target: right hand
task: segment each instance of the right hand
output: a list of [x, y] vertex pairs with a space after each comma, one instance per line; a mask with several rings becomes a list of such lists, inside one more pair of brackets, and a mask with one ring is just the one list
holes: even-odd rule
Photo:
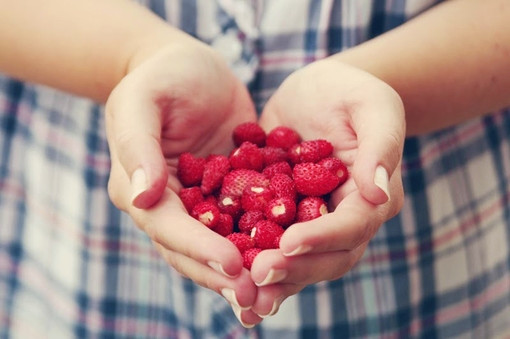
[[109, 186], [109, 194], [114, 204], [120, 209], [129, 213], [139, 228], [147, 233], [164, 259], [180, 273], [196, 282], [225, 296], [233, 304], [234, 311], [244, 324], [255, 324], [262, 320], [251, 311], [240, 311], [236, 303], [243, 307], [249, 307], [254, 303], [257, 291], [248, 271], [243, 269], [242, 258], [237, 249], [230, 241], [214, 232], [190, 216], [183, 206], [177, 194], [181, 186], [176, 175], [176, 168], [179, 155], [184, 152], [190, 152], [198, 156], [206, 156], [212, 153], [225, 154], [233, 148], [231, 133], [235, 126], [245, 121], [256, 121], [256, 113], [246, 88], [230, 71], [222, 59], [210, 48], [190, 39], [189, 43], [176, 44], [160, 50], [144, 60], [123, 78], [110, 95], [106, 105], [106, 126], [112, 164]]

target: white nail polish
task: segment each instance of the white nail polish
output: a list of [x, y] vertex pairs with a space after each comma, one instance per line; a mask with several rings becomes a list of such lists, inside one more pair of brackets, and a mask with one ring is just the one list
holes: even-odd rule
[[258, 286], [265, 286], [271, 284], [276, 283], [282, 280], [287, 276], [287, 270], [270, 269], [266, 277], [263, 281], [259, 283], [254, 283]]
[[217, 262], [213, 261], [209, 261], [208, 263], [207, 261], [208, 266], [210, 267], [219, 273], [224, 275], [229, 278], [234, 278], [237, 276], [230, 275], [225, 272], [221, 264]]
[[295, 256], [303, 254], [311, 251], [312, 249], [312, 247], [308, 245], [301, 245], [297, 247], [297, 248], [290, 252], [283, 253], [283, 255], [288, 256]]
[[389, 179], [388, 174], [385, 168], [381, 166], [378, 166], [375, 171], [374, 177], [374, 181], [375, 185], [379, 187], [385, 193], [389, 200], [390, 196], [389, 191]]
[[262, 318], [267, 318], [267, 317], [275, 315], [278, 311], [281, 304], [285, 298], [283, 296], [274, 300], [273, 305], [271, 310], [268, 314], [264, 315], [258, 315]]
[[232, 307], [232, 309], [237, 319], [238, 319], [242, 326], [249, 329], [250, 328], [252, 328], [256, 325], [254, 324], [248, 324], [242, 321], [241, 315], [242, 309], [238, 307], [235, 305], [231, 305]]
[[145, 172], [142, 168], [139, 168], [133, 172], [131, 179], [131, 191], [132, 189], [131, 201], [133, 201], [142, 193], [147, 190], [148, 186], [147, 179]]
[[221, 288], [221, 293], [226, 300], [229, 301], [230, 304], [235, 306], [241, 309], [242, 310], [247, 310], [251, 308], [249, 307], [241, 307], [238, 301], [236, 296], [235, 291], [229, 288], [223, 288], [222, 290]]

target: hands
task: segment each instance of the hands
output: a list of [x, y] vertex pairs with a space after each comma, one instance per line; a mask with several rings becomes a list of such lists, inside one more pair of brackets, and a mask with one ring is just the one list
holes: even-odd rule
[[294, 127], [306, 139], [323, 138], [333, 143], [337, 156], [345, 162], [351, 173], [349, 180], [332, 194], [331, 207], [334, 211], [315, 220], [293, 225], [286, 231], [280, 243], [280, 249], [262, 252], [255, 260], [251, 270], [251, 276], [259, 288], [252, 311], [262, 316], [276, 312], [281, 302], [289, 296], [298, 292], [307, 285], [321, 281], [338, 279], [353, 267], [362, 255], [368, 243], [381, 224], [396, 214], [403, 205], [403, 193], [400, 170], [400, 163], [405, 133], [404, 111], [399, 96], [386, 84], [367, 73], [332, 59], [326, 59], [310, 65], [296, 72], [285, 81], [266, 105], [260, 123], [267, 131], [280, 124]]
[[[242, 269], [242, 260], [236, 247], [226, 239], [207, 228], [189, 215], [182, 205], [177, 193], [181, 187], [175, 173], [179, 155], [186, 151], [203, 156], [213, 153], [225, 153], [232, 148], [231, 131], [239, 123], [256, 119], [254, 108], [244, 85], [235, 78], [221, 58], [208, 47], [194, 41], [163, 49], [141, 62], [115, 88], [106, 104], [106, 124], [112, 164], [109, 186], [109, 194], [115, 205], [129, 214], [140, 228], [147, 233], [164, 259], [179, 272], [197, 283], [221, 294], [234, 305], [234, 309], [239, 315], [241, 307], [253, 305], [256, 295], [256, 288], [248, 272]], [[245, 312], [244, 320], [255, 323], [261, 319], [249, 312]]]
[[112, 166], [109, 190], [113, 202], [131, 215], [139, 227], [149, 235], [164, 259], [181, 273], [198, 283], [223, 295], [230, 301], [237, 316], [245, 326], [259, 323], [263, 316], [275, 313], [283, 300], [308, 285], [320, 281], [337, 279], [350, 270], [362, 255], [368, 242], [381, 224], [399, 211], [404, 201], [399, 167], [405, 131], [403, 109], [399, 96], [388, 86], [369, 74], [331, 59], [316, 62], [296, 72], [287, 79], [267, 104], [259, 123], [268, 131], [278, 125], [287, 125], [297, 130], [304, 139], [325, 138], [334, 144], [337, 156], [347, 164], [351, 173], [350, 179], [331, 196], [334, 212], [309, 222], [293, 225], [282, 238], [280, 250], [264, 251], [254, 262], [251, 273], [242, 268], [241, 258], [235, 246], [188, 215], [176, 194], [180, 186], [175, 174], [178, 155], [186, 151], [203, 156], [213, 153], [225, 153], [232, 149], [231, 130], [239, 123], [256, 119], [253, 106], [244, 86], [236, 80], [218, 56], [205, 46], [194, 42], [189, 45], [165, 49], [143, 62], [125, 77], [112, 93], [106, 105], [108, 138], [111, 150]]

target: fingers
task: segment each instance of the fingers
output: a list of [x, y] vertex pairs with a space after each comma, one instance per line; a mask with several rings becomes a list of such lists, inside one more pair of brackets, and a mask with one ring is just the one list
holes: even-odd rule
[[405, 135], [405, 126], [402, 103], [396, 92], [384, 85], [384, 95], [374, 96], [355, 109], [352, 115], [352, 123], [358, 139], [358, 150], [352, 170], [352, 175], [363, 197], [375, 204], [381, 204], [390, 199], [389, 180], [400, 163]]
[[129, 196], [132, 204], [139, 208], [147, 208], [154, 204], [160, 197], [166, 185], [168, 176], [166, 163], [162, 153], [160, 141], [161, 125], [159, 109], [151, 100], [145, 100], [142, 94], [137, 93], [128, 77], [137, 75], [130, 74], [118, 85], [111, 95], [106, 105], [107, 134], [110, 148], [129, 178], [130, 189]]
[[361, 244], [368, 241], [374, 235], [378, 228], [387, 217], [388, 211], [390, 207], [387, 205], [373, 205], [361, 196], [359, 192], [355, 191], [350, 194], [343, 199], [333, 212], [324, 215], [319, 218], [302, 223], [298, 223], [293, 225], [288, 228], [282, 237], [280, 243], [280, 248], [286, 256], [294, 256], [306, 253], [315, 253], [335, 251], [347, 251], [352, 250]]
[[223, 296], [230, 305], [235, 315], [244, 327], [251, 328], [263, 320], [250, 309], [255, 302], [257, 294], [257, 288], [252, 281], [249, 273], [245, 268], [235, 279], [226, 277], [213, 269], [177, 252], [171, 251], [159, 244], [155, 243], [156, 248], [165, 260], [181, 274], [191, 279], [201, 286], [212, 290]]
[[[366, 247], [366, 242], [351, 250], [311, 253], [289, 257], [282, 254], [281, 251], [266, 251], [259, 254], [253, 264], [251, 270], [251, 276], [256, 285], [260, 287], [266, 287], [278, 284], [294, 286], [313, 284], [322, 281], [328, 281], [335, 280], [341, 277], [351, 269], [359, 259], [363, 253]], [[288, 293], [296, 292], [288, 287], [284, 290]], [[286, 297], [291, 294], [282, 294]]]

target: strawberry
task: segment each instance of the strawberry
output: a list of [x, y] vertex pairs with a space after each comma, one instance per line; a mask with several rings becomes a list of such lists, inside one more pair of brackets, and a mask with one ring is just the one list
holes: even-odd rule
[[249, 270], [251, 269], [255, 257], [263, 250], [259, 248], [252, 248], [245, 251], [242, 256], [243, 256], [243, 267], [244, 267]]
[[273, 163], [265, 167], [262, 172], [268, 179], [271, 179], [275, 174], [279, 173], [283, 173], [288, 175], [289, 176], [293, 175], [292, 174], [292, 169], [290, 165], [285, 161], [281, 161], [279, 162]]
[[339, 159], [335, 157], [327, 157], [318, 162], [318, 164], [326, 168], [331, 172], [338, 176], [340, 178], [339, 185], [343, 184], [348, 178], [349, 175], [348, 170], [345, 164]]
[[322, 166], [310, 162], [306, 162], [295, 165], [293, 169], [293, 177], [297, 192], [303, 195], [310, 196], [321, 196], [329, 193], [337, 187], [340, 181], [340, 178]]
[[255, 246], [255, 243], [253, 239], [249, 234], [241, 233], [233, 233], [228, 235], [225, 237], [229, 240], [237, 247], [241, 254]]
[[218, 225], [220, 218], [220, 214], [219, 210], [215, 204], [208, 201], [204, 201], [194, 206], [191, 213], [192, 217], [198, 220], [203, 224], [210, 228], [213, 228]]
[[270, 179], [269, 188], [274, 192], [276, 197], [288, 197], [294, 200], [296, 197], [296, 187], [293, 179], [289, 175], [282, 173], [277, 173]]
[[328, 209], [325, 200], [319, 197], [304, 197], [298, 204], [297, 209], [296, 222], [302, 222], [312, 220], [321, 216], [328, 213]]
[[265, 215], [267, 219], [276, 223], [285, 228], [292, 224], [295, 218], [296, 214], [296, 204], [293, 198], [287, 197], [280, 197], [272, 200], [267, 204], [265, 211]]
[[315, 163], [331, 155], [333, 151], [333, 147], [331, 143], [325, 140], [318, 139], [312, 140], [304, 141], [291, 147], [288, 152], [289, 158], [294, 164], [305, 162], [311, 162]]
[[274, 222], [269, 220], [261, 220], [256, 223], [251, 232], [251, 236], [255, 242], [255, 246], [263, 249], [267, 249], [278, 248], [278, 244], [276, 242], [277, 237], [281, 235], [285, 231], [282, 227]]
[[261, 151], [263, 155], [265, 165], [267, 166], [274, 163], [281, 162], [287, 162], [288, 160], [288, 156], [287, 151], [282, 148], [276, 147], [267, 146], [263, 148], [261, 148]]
[[224, 213], [220, 213], [218, 223], [213, 229], [215, 232], [225, 237], [233, 233], [234, 229], [233, 219], [231, 215]]
[[241, 199], [241, 203], [242, 207], [245, 211], [254, 210], [264, 210], [268, 202], [273, 198], [274, 194], [272, 190], [266, 187], [260, 186], [247, 186], [244, 190]]
[[221, 189], [221, 194], [225, 195], [234, 196], [240, 197], [247, 186], [255, 186], [266, 187], [270, 181], [266, 178], [263, 174], [253, 170], [245, 169], [235, 169], [225, 175]]
[[195, 205], [199, 203], [204, 201], [204, 198], [201, 191], [200, 187], [196, 186], [192, 186], [194, 187], [185, 188], [187, 187], [182, 188], [179, 192], [179, 196], [188, 213], [191, 213], [192, 210]]
[[232, 138], [236, 146], [240, 146], [243, 142], [247, 141], [252, 143], [260, 147], [264, 147], [266, 140], [266, 134], [264, 130], [257, 123], [253, 122], [246, 122], [242, 123], [235, 127], [232, 133]]
[[293, 146], [301, 141], [301, 137], [296, 131], [291, 128], [284, 126], [278, 126], [271, 130], [268, 134], [266, 138], [266, 146], [277, 147], [287, 150]]
[[177, 176], [181, 183], [184, 187], [188, 187], [198, 185], [200, 185], [202, 178], [206, 161], [204, 158], [195, 157], [190, 152], [185, 152], [180, 155], [178, 160], [177, 171]]
[[230, 164], [233, 169], [250, 169], [258, 171], [262, 170], [264, 166], [264, 157], [262, 151], [254, 144], [250, 142], [245, 141], [237, 148], [232, 151], [229, 157]]
[[260, 210], [249, 210], [251, 211], [246, 211], [240, 218], [238, 224], [239, 231], [243, 233], [247, 233], [250, 234], [252, 229], [258, 221], [266, 219], [265, 218], [264, 213]]
[[213, 193], [216, 189], [220, 188], [224, 177], [231, 170], [230, 163], [227, 157], [223, 155], [210, 155], [206, 160], [201, 186], [202, 194], [207, 195]]
[[227, 195], [219, 195], [217, 204], [219, 209], [221, 213], [225, 213], [231, 215], [235, 221], [238, 219], [241, 213], [242, 206], [241, 205], [241, 201], [240, 197], [236, 197]]

